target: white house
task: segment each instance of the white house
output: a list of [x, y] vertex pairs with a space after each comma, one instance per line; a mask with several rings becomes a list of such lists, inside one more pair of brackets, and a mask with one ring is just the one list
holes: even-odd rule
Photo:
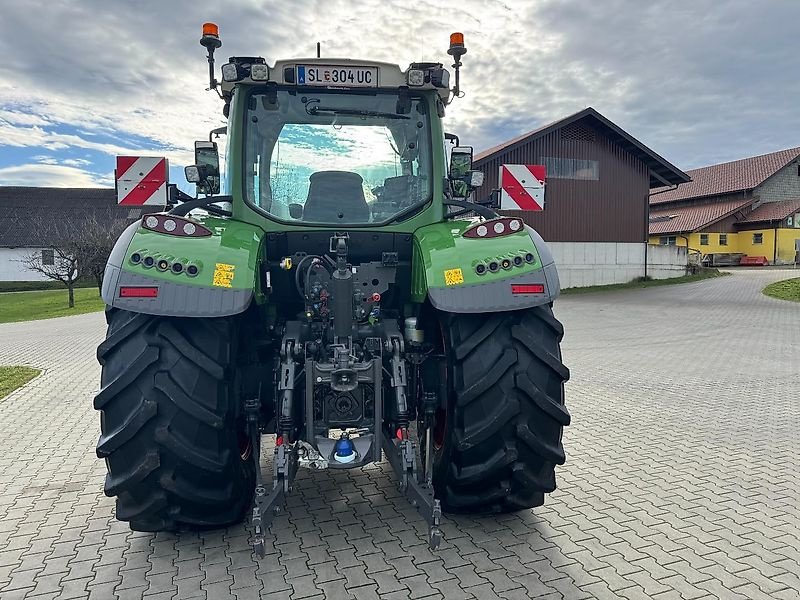
[[[146, 208], [138, 207], [117, 206], [114, 188], [53, 188], [31, 187], [0, 187], [0, 281], [38, 281], [46, 279], [42, 274], [26, 269], [22, 261], [32, 253], [41, 253], [44, 264], [54, 259], [52, 247], [56, 240], [52, 237], [89, 216], [101, 223], [107, 223], [110, 229], [116, 229], [141, 217]], [[159, 207], [147, 207], [147, 211], [159, 210]]]

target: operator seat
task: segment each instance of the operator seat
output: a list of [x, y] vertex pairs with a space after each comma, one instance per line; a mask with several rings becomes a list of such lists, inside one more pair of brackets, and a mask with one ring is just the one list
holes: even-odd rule
[[384, 183], [384, 189], [381, 200], [392, 203], [397, 207], [403, 207], [409, 205], [411, 199], [412, 189], [412, 185], [415, 181], [416, 177], [408, 175], [403, 175], [387, 178]]
[[310, 176], [310, 186], [303, 213], [303, 220], [313, 222], [338, 223], [353, 223], [368, 222], [370, 218], [370, 211], [363, 192], [363, 178], [355, 172], [337, 171], [317, 171]]
[[396, 214], [405, 208], [411, 205], [412, 201], [411, 194], [411, 184], [412, 176], [404, 175], [385, 179], [382, 189], [378, 195], [378, 200], [372, 203], [372, 212], [376, 220], [382, 220]]

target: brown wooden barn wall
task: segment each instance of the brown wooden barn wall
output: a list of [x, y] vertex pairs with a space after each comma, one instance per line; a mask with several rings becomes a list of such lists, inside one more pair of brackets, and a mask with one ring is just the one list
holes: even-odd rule
[[485, 172], [485, 184], [475, 193], [478, 199], [486, 198], [492, 190], [498, 187], [499, 168], [501, 164], [542, 164], [544, 157], [557, 157], [599, 161], [599, 180], [547, 179], [545, 191], [545, 211], [507, 211], [507, 214], [519, 215], [548, 241], [645, 242], [647, 237], [647, 212], [649, 188], [649, 174], [645, 164], [597, 132], [594, 141], [563, 139], [560, 129], [539, 138], [526, 142], [515, 148], [505, 150], [475, 162], [475, 168]]

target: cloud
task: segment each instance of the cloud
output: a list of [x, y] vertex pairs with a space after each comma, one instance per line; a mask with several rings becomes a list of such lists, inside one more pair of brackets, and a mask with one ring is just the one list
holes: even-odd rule
[[0, 185], [13, 186], [70, 187], [108, 187], [109, 181], [99, 181], [95, 175], [80, 168], [69, 166], [35, 163], [0, 168]]
[[84, 159], [66, 159], [61, 162], [65, 165], [75, 167], [79, 167], [91, 165], [91, 161]]
[[49, 125], [50, 123], [44, 116], [16, 110], [4, 109], [0, 109], [0, 121], [10, 125], [37, 126]]
[[687, 168], [797, 145], [800, 120], [795, 105], [800, 92], [800, 54], [796, 50], [796, 24], [800, 19], [800, 2], [780, 0], [755, 3], [750, 0], [610, 0], [592, 3], [575, 0], [544, 0], [492, 2], [461, 0], [456, 8], [433, 1], [410, 3], [397, 0], [297, 0], [293, 2], [249, 0], [221, 3], [209, 0], [165, 2], [150, 0], [114, 4], [93, 0], [54, 3], [40, 0], [5, 4], [0, 32], [0, 147], [45, 151], [63, 162], [86, 150], [106, 155], [133, 153], [166, 155], [176, 168], [192, 162], [192, 142], [224, 123], [217, 95], [203, 90], [208, 85], [204, 51], [197, 43], [201, 21], [214, 20], [220, 24], [224, 47], [216, 54], [222, 63], [230, 55], [263, 55], [272, 63], [277, 59], [314, 53], [316, 41], [321, 42], [323, 56], [342, 56], [406, 64], [421, 60], [451, 61], [445, 52], [450, 31], [463, 31], [468, 49], [461, 75], [465, 97], [449, 106], [446, 127], [480, 150], [591, 105], [678, 166]]

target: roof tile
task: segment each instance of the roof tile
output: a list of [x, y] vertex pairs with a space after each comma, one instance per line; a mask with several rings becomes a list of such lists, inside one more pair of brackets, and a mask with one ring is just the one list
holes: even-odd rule
[[134, 207], [117, 205], [116, 192], [113, 188], [61, 188], [0, 186], [0, 247], [41, 247], [54, 243], [53, 236], [59, 235], [73, 226], [77, 226], [85, 219], [93, 219], [105, 225], [113, 231], [140, 218], [142, 214], [161, 211], [164, 207], [152, 206]]
[[778, 202], [764, 202], [756, 208], [744, 218], [738, 221], [740, 223], [748, 223], [774, 221], [782, 220], [800, 211], [800, 199], [795, 199]]
[[755, 188], [800, 155], [800, 146], [767, 154], [687, 171], [693, 181], [682, 184], [675, 190], [663, 191], [668, 188], [661, 188], [653, 190], [650, 201], [651, 205], [655, 205], [696, 198], [726, 194]]
[[667, 208], [656, 210], [651, 210], [650, 216], [649, 231], [651, 235], [697, 231], [753, 203], [751, 199], [740, 200], [700, 204], [675, 208]]

